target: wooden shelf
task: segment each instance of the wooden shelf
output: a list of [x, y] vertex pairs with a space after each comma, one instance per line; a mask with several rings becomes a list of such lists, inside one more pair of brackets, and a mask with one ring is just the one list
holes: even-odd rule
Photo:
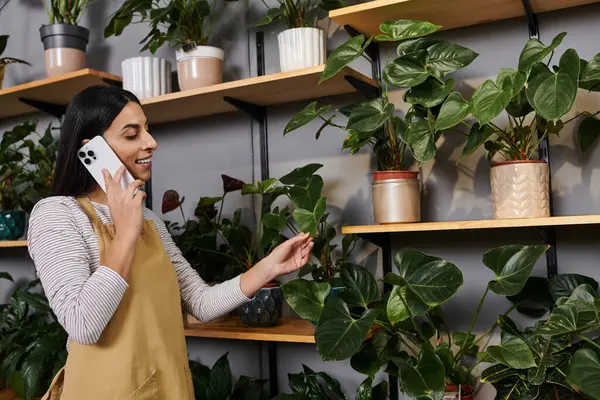
[[[380, 34], [379, 27], [380, 23], [392, 20], [404, 19], [423, 20], [440, 25], [446, 30], [525, 16], [522, 0], [376, 0], [331, 11], [328, 16], [340, 26], [349, 25], [356, 30], [368, 36], [375, 34]], [[574, 7], [576, 6], [595, 3], [600, 0], [531, 0], [531, 5], [535, 13], [540, 13]]]
[[27, 247], [27, 241], [25, 240], [20, 240], [18, 241], [0, 241], [0, 248], [5, 247]]
[[23, 84], [0, 90], [0, 119], [17, 116], [33, 112], [40, 111], [39, 110], [20, 101], [20, 98], [39, 101], [52, 104], [63, 106], [67, 105], [75, 94], [87, 87], [94, 85], [121, 82], [121, 78], [115, 75], [110, 74], [90, 69], [84, 69], [57, 77], [48, 78]]
[[580, 215], [578, 216], [562, 216], [542, 218], [516, 219], [489, 220], [456, 221], [442, 222], [425, 222], [419, 223], [397, 224], [354, 226], [345, 226], [341, 229], [343, 234], [367, 234], [390, 233], [417, 232], [451, 231], [462, 230], [496, 229], [505, 228], [514, 228], [537, 227], [578, 225], [587, 225], [600, 224], [600, 215]]
[[356, 92], [355, 88], [346, 80], [347, 75], [373, 86], [378, 85], [375, 81], [349, 68], [345, 68], [343, 72], [318, 85], [319, 78], [324, 69], [324, 65], [311, 68], [282, 73], [278, 73], [219, 84], [208, 87], [172, 93], [143, 100], [142, 105], [151, 125], [236, 111], [237, 109], [223, 99], [228, 97], [258, 106], [269, 106], [305, 100], [310, 100], [330, 96]]
[[282, 318], [277, 326], [264, 328], [250, 328], [245, 326], [238, 317], [231, 317], [224, 320], [205, 324], [199, 323], [185, 325], [185, 335], [189, 337], [217, 338], [226, 339], [264, 341], [300, 343], [315, 343], [314, 334], [315, 329], [314, 325], [309, 322], [299, 318]]

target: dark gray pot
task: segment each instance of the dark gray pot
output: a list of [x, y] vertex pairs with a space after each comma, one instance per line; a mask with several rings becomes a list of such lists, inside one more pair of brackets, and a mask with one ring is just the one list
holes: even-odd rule
[[266, 327], [276, 325], [282, 315], [283, 295], [281, 287], [269, 287], [260, 289], [253, 299], [249, 302], [244, 304], [238, 309], [238, 313], [243, 323], [250, 327]]
[[26, 213], [21, 210], [13, 210], [11, 211], [0, 211], [0, 240], [15, 240], [19, 239], [23, 236], [25, 231]]
[[79, 26], [67, 24], [52, 24], [50, 25], [43, 25], [40, 29], [40, 34], [45, 50], [56, 48], [73, 48], [85, 52], [87, 44], [89, 40], [89, 29]]

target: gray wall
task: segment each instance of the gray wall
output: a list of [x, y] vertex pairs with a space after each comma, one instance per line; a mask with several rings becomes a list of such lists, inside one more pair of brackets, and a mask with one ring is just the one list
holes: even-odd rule
[[[250, 182], [260, 176], [256, 126], [242, 113], [234, 113], [155, 127], [154, 132], [161, 148], [156, 155], [153, 181], [155, 210], [165, 189], [175, 189], [187, 197], [186, 214], [190, 215], [196, 198], [220, 193], [220, 174], [224, 173]], [[344, 133], [328, 128], [318, 142], [314, 141], [315, 125], [283, 138], [282, 131], [289, 118], [305, 104], [299, 103], [269, 108], [269, 142], [271, 175], [280, 176], [293, 168], [311, 162], [320, 162], [333, 217], [341, 224], [367, 224], [373, 221], [371, 203], [369, 172], [374, 169], [374, 161], [368, 151], [351, 157], [340, 151]], [[479, 154], [457, 164], [464, 138], [449, 135], [443, 138], [436, 160], [423, 166], [424, 187], [423, 216], [425, 220], [463, 220], [492, 217], [487, 161]], [[511, 243], [538, 243], [541, 239], [537, 231], [501, 231], [503, 232], [398, 235], [395, 246], [414, 246], [450, 260], [463, 269], [465, 286], [444, 308], [455, 330], [465, 329], [485, 285], [492, 275], [480, 262], [483, 252], [495, 246]], [[576, 149], [572, 132], [577, 125], [571, 123], [558, 137], [552, 136], [551, 163], [556, 215], [598, 214], [600, 196], [598, 148], [582, 158]], [[485, 79], [494, 77], [500, 67], [515, 67], [520, 51], [528, 36], [526, 20], [522, 18], [440, 33], [440, 36], [471, 48], [481, 54], [475, 62], [456, 76], [460, 89], [469, 95]], [[9, 66], [4, 87], [44, 77], [42, 49], [37, 28], [46, 21], [42, 3], [13, 0], [0, 17], [0, 32], [12, 35], [6, 54], [31, 61], [35, 67]], [[111, 0], [95, 4], [81, 22], [92, 30], [87, 66], [120, 75], [120, 61], [138, 53], [138, 43], [145, 33], [144, 25], [128, 27], [122, 37], [103, 41], [102, 30], [110, 15], [118, 6], [118, 1]], [[244, 25], [249, 26], [265, 7], [258, 1], [233, 3], [223, 28], [222, 44], [226, 53], [226, 81], [256, 75], [254, 31], [239, 29]], [[547, 42], [560, 31], [569, 32], [558, 54], [570, 47], [576, 48], [581, 57], [588, 59], [600, 51], [597, 40], [600, 35], [600, 4], [539, 15], [542, 41]], [[222, 354], [228, 350], [234, 374], [267, 375], [265, 351], [256, 343], [217, 340], [189, 339], [190, 357], [210, 365]], [[287, 388], [287, 373], [299, 371], [302, 363], [330, 373], [340, 380], [351, 398], [363, 377], [353, 371], [347, 362], [322, 363], [312, 345], [278, 344], [280, 388]], [[600, 280], [596, 265], [598, 240], [595, 227], [558, 229], [559, 271], [588, 274]], [[7, 270], [19, 277], [34, 277], [34, 270], [25, 249], [0, 250], [0, 270]], [[476, 329], [484, 329], [509, 306], [506, 300], [490, 295]], [[267, 73], [279, 72], [276, 35], [282, 27], [273, 26], [265, 33]], [[581, 93], [573, 112], [600, 110], [597, 94]], [[358, 258], [380, 274], [381, 268], [375, 247], [365, 245]], [[330, 49], [342, 42], [347, 35], [325, 20], [323, 24], [328, 33]], [[238, 207], [251, 208], [250, 200], [231, 196], [226, 205], [228, 211]], [[323, 104], [331, 100], [336, 107], [356, 98], [356, 94], [332, 99], [321, 99]], [[157, 54], [174, 62], [173, 52], [164, 47]], [[0, 121], [0, 131], [18, 123], [18, 119]], [[43, 129], [49, 119], [42, 114], [34, 114]], [[0, 299], [6, 295], [9, 286], [0, 282]], [[535, 273], [542, 276], [546, 269], [541, 262]], [[366, 65], [358, 63], [355, 67], [368, 74]], [[381, 55], [384, 62], [389, 49], [384, 48]], [[394, 99], [400, 103], [400, 93], [394, 93]], [[179, 217], [174, 213], [163, 218], [174, 219]], [[492, 398], [488, 391], [479, 398]]]

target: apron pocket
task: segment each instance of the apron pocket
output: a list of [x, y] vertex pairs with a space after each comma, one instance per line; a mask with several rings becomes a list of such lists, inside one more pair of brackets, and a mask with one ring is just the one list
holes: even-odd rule
[[158, 386], [156, 376], [156, 370], [153, 370], [149, 377], [148, 377], [144, 383], [131, 394], [123, 400], [158, 400]]

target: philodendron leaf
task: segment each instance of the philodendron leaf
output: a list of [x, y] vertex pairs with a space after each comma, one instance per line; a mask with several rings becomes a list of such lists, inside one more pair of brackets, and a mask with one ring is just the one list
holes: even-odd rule
[[551, 336], [579, 333], [590, 331], [598, 327], [598, 311], [595, 305], [595, 292], [588, 284], [584, 284], [577, 287], [569, 298], [562, 298], [557, 301], [556, 306], [544, 324], [539, 330], [540, 334]]
[[560, 356], [544, 355], [538, 362], [538, 366], [530, 369], [528, 373], [528, 379], [532, 385], [540, 386], [546, 381], [547, 369], [556, 366], [560, 360]]
[[388, 63], [383, 70], [383, 78], [389, 85], [400, 88], [409, 88], [420, 84], [426, 80], [429, 76], [431, 72], [425, 66], [427, 58], [427, 51], [422, 50], [418, 52], [405, 55], [395, 59], [392, 63]]
[[454, 79], [448, 79], [444, 84], [435, 79], [430, 77], [421, 84], [412, 88], [407, 92], [405, 94], [405, 101], [414, 105], [420, 105], [426, 108], [435, 107], [443, 102], [454, 87]]
[[549, 282], [549, 290], [552, 297], [555, 301], [562, 297], [570, 297], [575, 289], [581, 285], [585, 284], [589, 285], [595, 293], [599, 286], [597, 281], [593, 278], [578, 274], [560, 274], [551, 278]]
[[295, 279], [282, 285], [282, 291], [287, 302], [294, 311], [302, 318], [311, 321], [318, 321], [324, 307], [325, 299], [330, 291], [330, 284], [326, 282], [309, 281], [302, 279]]
[[481, 374], [481, 381], [492, 384], [513, 376], [523, 377], [523, 371], [517, 369], [511, 368], [505, 365], [501, 364], [496, 364], [484, 370]]
[[580, 72], [579, 83], [579, 87], [586, 90], [595, 91], [600, 91], [600, 54], [596, 54], [593, 59], [583, 65]]
[[498, 362], [511, 368], [518, 369], [524, 369], [531, 368], [536, 366], [535, 360], [531, 351], [523, 339], [503, 331], [500, 345], [492, 346], [487, 347], [487, 353]]
[[369, 377], [363, 381], [359, 386], [356, 393], [355, 400], [372, 400], [372, 385], [373, 381], [372, 377]]
[[360, 351], [353, 355], [350, 360], [351, 366], [354, 370], [358, 372], [366, 375], [370, 377], [374, 377], [381, 368], [382, 364], [378, 357], [377, 350], [371, 341], [369, 341], [364, 343], [361, 347]]
[[374, 387], [372, 389], [372, 400], [384, 400], [388, 399], [388, 395], [389, 391], [388, 386], [388, 382], [384, 380], [385, 381], [382, 381]]
[[497, 87], [505, 87], [504, 83], [506, 79], [509, 79], [511, 89], [510, 94], [511, 98], [515, 97], [522, 90], [525, 85], [527, 76], [523, 72], [519, 71], [509, 68], [501, 68], [498, 74], [496, 79], [496, 83]]
[[479, 54], [461, 45], [445, 42], [441, 42], [432, 46], [427, 49], [428, 56], [427, 61], [427, 66], [440, 78], [459, 69], [467, 66], [473, 62], [478, 55]]
[[538, 399], [540, 387], [539, 386], [529, 385], [526, 378], [516, 377], [518, 376], [513, 376], [495, 383], [493, 385], [496, 390], [496, 399], [501, 400], [533, 400]]
[[517, 245], [508, 245], [493, 249], [485, 253], [483, 257], [483, 263], [495, 273], [496, 279], [490, 282], [490, 289], [499, 295], [508, 296], [516, 295], [522, 290], [531, 274], [536, 263], [549, 247], [548, 245], [535, 245], [531, 246]]
[[372, 302], [380, 300], [381, 294], [374, 277], [365, 267], [350, 263], [345, 263], [340, 268], [340, 275], [346, 289], [344, 293], [343, 297], [350, 306], [359, 306], [367, 309]]
[[493, 128], [486, 124], [481, 126], [478, 121], [472, 126], [467, 139], [467, 141], [461, 153], [461, 157], [466, 157], [470, 155], [478, 149], [482, 145], [483, 145], [494, 132]]
[[365, 35], [357, 35], [335, 49], [327, 58], [324, 70], [319, 80], [320, 83], [334, 76], [344, 68], [358, 58], [363, 52], [371, 41], [371, 38], [365, 43]]
[[409, 125], [406, 125], [405, 122], [399, 119], [395, 119], [396, 123], [396, 132], [398, 136], [409, 148], [414, 158], [420, 163], [426, 162], [432, 159], [436, 153], [435, 138], [435, 134], [432, 130], [428, 120], [422, 118], [416, 117], [411, 119]]
[[312, 121], [318, 118], [325, 113], [330, 109], [331, 105], [327, 105], [319, 108], [318, 110], [316, 107], [318, 102], [313, 101], [291, 119], [288, 123], [284, 129], [284, 136], [289, 133], [301, 127], [306, 125]]
[[466, 100], [463, 97], [459, 92], [451, 92], [442, 105], [435, 123], [435, 130], [440, 131], [454, 127], [462, 121], [471, 111], [471, 104]]
[[417, 38], [431, 34], [442, 27], [425, 21], [415, 20], [396, 20], [381, 23], [379, 29], [385, 35], [376, 35], [375, 39], [379, 41], [398, 41]]
[[542, 42], [537, 39], [529, 39], [520, 55], [518, 69], [522, 72], [528, 75], [534, 64], [540, 62], [544, 59], [554, 50], [559, 46], [566, 35], [566, 32], [562, 32], [553, 39], [550, 45], [546, 47]]
[[423, 398], [419, 396], [433, 395], [433, 398], [440, 398], [445, 386], [445, 369], [444, 364], [440, 358], [436, 355], [433, 347], [429, 344], [424, 344], [421, 349], [418, 362], [415, 366], [406, 360], [398, 358], [394, 358], [393, 360], [400, 370], [400, 378], [403, 388], [407, 395], [414, 398]]
[[[389, 322], [393, 325], [401, 321], [405, 320], [411, 316], [411, 312], [408, 308], [404, 300], [406, 296], [406, 290], [411, 290], [406, 287], [395, 286], [392, 290], [387, 302], [386, 312]], [[417, 310], [412, 310], [414, 312]]]
[[393, 115], [394, 109], [394, 105], [390, 103], [386, 97], [380, 97], [362, 103], [353, 109], [349, 117], [347, 125], [347, 129], [349, 129], [361, 132], [371, 132], [382, 127], [387, 120]]
[[577, 139], [579, 148], [582, 153], [588, 150], [596, 141], [600, 135], [600, 121], [593, 116], [588, 116], [581, 122], [578, 128], [577, 135]]
[[513, 303], [517, 307], [517, 311], [525, 315], [535, 318], [539, 318], [546, 314], [554, 305], [554, 300], [550, 294], [548, 278], [539, 277], [529, 277], [524, 287], [520, 292], [513, 296], [508, 296], [507, 299]]
[[282, 10], [279, 8], [272, 8], [268, 10], [266, 15], [254, 26], [258, 27], [265, 26], [269, 24], [275, 20], [280, 18], [282, 15]]
[[600, 399], [600, 353], [596, 348], [586, 347], [576, 351], [571, 360], [568, 372], [568, 379], [584, 393], [597, 399]]
[[315, 333], [315, 338], [318, 351], [322, 360], [327, 361], [343, 360], [350, 357], [358, 351], [362, 342], [366, 337], [372, 324], [377, 317], [378, 312], [373, 309], [366, 310], [359, 319], [355, 319], [351, 316], [349, 308], [344, 301], [337, 297], [331, 297], [327, 302], [321, 314]]
[[489, 80], [485, 81], [474, 93], [472, 98], [473, 106], [473, 114], [478, 120], [480, 125], [484, 125], [490, 122], [504, 110], [512, 97], [512, 83], [509, 79], [505, 79], [500, 86], [496, 85], [493, 81]]
[[0, 279], [3, 279], [8, 280], [12, 282], [14, 282], [13, 278], [12, 277], [9, 273], [5, 272], [0, 272]]
[[418, 52], [422, 50], [426, 50], [435, 44], [442, 42], [441, 40], [437, 39], [433, 39], [426, 37], [422, 38], [418, 38], [404, 41], [400, 43], [397, 47], [397, 52], [398, 56], [402, 57], [404, 55]]
[[228, 360], [228, 353], [226, 353], [218, 359], [213, 366], [210, 372], [210, 379], [208, 387], [206, 388], [206, 392], [208, 399], [219, 399], [226, 398], [231, 394], [232, 388], [232, 378], [230, 366]]
[[293, 217], [302, 232], [309, 233], [312, 237], [316, 236], [318, 227], [321, 220], [326, 210], [326, 197], [321, 197], [317, 202], [313, 210], [311, 211], [305, 209], [299, 208], [294, 209], [293, 213]]
[[556, 122], [570, 110], [574, 104], [577, 93], [580, 62], [579, 57], [574, 49], [568, 49], [561, 57], [558, 71], [550, 75], [544, 75], [536, 77], [532, 83], [536, 87], [529, 87], [527, 93], [529, 101], [539, 115], [547, 120]]

